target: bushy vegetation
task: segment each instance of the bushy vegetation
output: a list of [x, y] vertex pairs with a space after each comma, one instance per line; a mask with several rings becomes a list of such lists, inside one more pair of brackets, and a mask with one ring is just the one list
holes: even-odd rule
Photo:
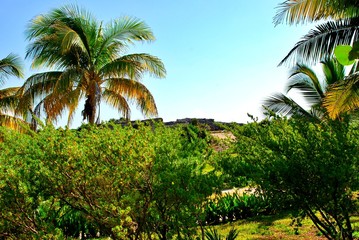
[[[84, 125], [79, 130], [62, 129], [46, 126], [40, 131], [17, 132], [4, 128], [0, 129], [0, 230], [2, 239], [48, 239], [109, 237], [116, 239], [189, 239], [221, 236], [205, 226], [220, 224], [250, 217], [267, 215], [285, 210], [290, 212], [299, 220], [294, 222], [299, 227], [301, 218], [309, 217], [322, 234], [329, 239], [351, 239], [357, 232], [351, 221], [353, 215], [358, 215], [358, 200], [354, 192], [359, 189], [358, 128], [346, 122], [333, 121], [318, 124], [295, 118], [289, 119], [277, 118], [234, 127], [230, 130], [236, 135], [236, 141], [228, 142], [229, 148], [219, 153], [212, 149], [210, 135], [198, 126], [190, 125], [183, 127], [165, 127], [159, 124], [124, 126], [113, 124], [98, 126]], [[221, 195], [219, 191], [228, 186], [247, 183], [256, 190], [254, 194], [233, 194]]]
[[239, 219], [244, 219], [255, 216], [260, 215], [266, 215], [272, 213], [272, 210], [269, 202], [262, 195], [248, 194], [240, 194], [235, 192], [230, 194], [221, 195], [215, 198], [216, 199], [209, 200], [205, 208], [206, 212], [206, 223], [209, 225], [214, 225], [222, 223], [231, 222], [235, 221]]
[[212, 155], [209, 146], [201, 139], [192, 134], [190, 142], [182, 129], [167, 128], [160, 126], [147, 127], [141, 126], [136, 128], [111, 125], [100, 127], [85, 126], [79, 130], [57, 130], [52, 127], [46, 127], [39, 133], [21, 134], [1, 128], [0, 179], [0, 231], [3, 238], [24, 239], [38, 238], [45, 239], [61, 239], [65, 237], [78, 237], [80, 233], [87, 236], [110, 236], [114, 239], [136, 239], [149, 238], [155, 234], [161, 239], [170, 239], [174, 236], [189, 236], [196, 231], [193, 227], [204, 220], [203, 204], [206, 198], [214, 192], [219, 179], [214, 168], [208, 169]]
[[280, 209], [287, 208], [295, 211], [298, 217], [309, 217], [324, 236], [330, 239], [352, 239], [353, 230], [350, 218], [352, 214], [358, 213], [358, 198], [352, 193], [358, 189], [359, 155], [358, 157], [359, 145], [358, 139], [359, 131], [347, 122], [331, 121], [320, 123], [312, 123], [302, 119], [293, 118], [289, 120], [278, 118], [258, 123], [252, 123], [233, 130], [238, 140], [233, 150], [232, 158], [238, 159], [238, 163], [245, 161], [251, 166], [246, 173], [247, 177], [251, 178], [257, 191], [267, 197], [273, 205]]

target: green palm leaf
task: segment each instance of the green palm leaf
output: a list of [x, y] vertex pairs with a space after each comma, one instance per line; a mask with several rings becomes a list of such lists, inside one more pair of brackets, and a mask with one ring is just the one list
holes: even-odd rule
[[103, 34], [104, 38], [104, 43], [103, 47], [108, 47], [113, 43], [122, 42], [133, 43], [133, 41], [144, 41], [155, 40], [155, 38], [152, 31], [146, 23], [136, 18], [130, 17], [125, 17], [120, 19], [114, 20], [107, 24]]
[[142, 54], [131, 54], [123, 56], [105, 65], [100, 71], [103, 75], [107, 77], [108, 75], [112, 76], [123, 77], [128, 77], [136, 80], [141, 78], [143, 73], [146, 72], [150, 74], [155, 77], [163, 78], [165, 76], [166, 72], [165, 68], [162, 62], [159, 58], [152, 56], [148, 54]]
[[[324, 81], [323, 89], [325, 89], [330, 85], [338, 82], [343, 80], [344, 79], [346, 75], [345, 70], [346, 70], [344, 66], [338, 62], [335, 58], [325, 58], [325, 59], [321, 61], [324, 77], [325, 83]], [[353, 66], [352, 69], [356, 69], [356, 66]]]
[[[5, 126], [10, 128], [19, 130], [22, 129], [22, 125], [21, 125], [24, 121], [16, 115], [16, 111], [15, 111], [17, 107], [19, 102], [19, 98], [20, 88], [16, 87], [11, 87], [13, 88], [0, 89], [0, 126]], [[23, 77], [22, 65], [19, 57], [13, 54], [9, 54], [8, 56], [0, 60], [0, 85], [4, 83], [4, 79], [10, 76]]]
[[288, 92], [293, 89], [297, 89], [303, 96], [309, 104], [314, 105], [320, 103], [322, 98], [324, 95], [323, 91], [322, 86], [315, 72], [309, 67], [305, 65], [301, 64], [297, 64], [291, 71], [287, 87], [286, 88]]
[[283, 115], [294, 115], [311, 116], [316, 119], [320, 119], [327, 116], [325, 110], [322, 106], [323, 100], [329, 87], [333, 84], [342, 82], [345, 77], [345, 67], [340, 64], [335, 58], [325, 58], [321, 63], [323, 71], [323, 77], [321, 80], [314, 70], [305, 64], [298, 64], [291, 69], [288, 83], [286, 87], [287, 93], [291, 90], [294, 89], [299, 91], [305, 101], [310, 105], [311, 109], [308, 111], [304, 109], [292, 99], [282, 94], [277, 94], [265, 100], [264, 106], [270, 110]]
[[359, 40], [359, 18], [354, 18], [350, 19], [347, 19], [335, 21], [330, 21], [319, 25], [302, 38], [290, 51], [285, 57], [278, 65], [281, 65], [287, 62], [302, 62], [304, 61], [310, 64], [318, 62], [322, 59], [328, 56], [332, 56], [336, 46], [346, 44], [350, 44], [354, 41]]
[[313, 117], [308, 111], [303, 108], [296, 102], [292, 99], [281, 93], [276, 93], [271, 96], [270, 96], [265, 99], [263, 104], [265, 108], [267, 108], [271, 111], [275, 112], [277, 114], [285, 116], [290, 116], [297, 115], [306, 117], [310, 118], [314, 118]]
[[2, 59], [0, 59], [0, 84], [1, 86], [4, 82], [4, 79], [9, 78], [7, 77], [13, 76], [17, 77], [22, 78], [24, 74], [23, 75], [22, 65], [20, 59], [17, 55], [13, 54], [9, 54], [8, 56]]

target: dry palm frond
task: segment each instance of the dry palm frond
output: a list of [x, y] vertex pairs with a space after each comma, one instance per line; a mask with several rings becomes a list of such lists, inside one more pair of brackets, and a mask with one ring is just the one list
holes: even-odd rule
[[344, 113], [356, 110], [359, 108], [359, 73], [348, 76], [345, 80], [331, 86], [324, 99], [323, 106], [326, 108], [329, 115], [332, 119], [338, 118], [343, 113]]

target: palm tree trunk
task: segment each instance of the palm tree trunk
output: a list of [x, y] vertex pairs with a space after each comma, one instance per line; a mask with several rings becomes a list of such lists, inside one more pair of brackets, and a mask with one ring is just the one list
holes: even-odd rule
[[95, 122], [96, 110], [96, 97], [94, 94], [90, 94], [89, 96], [88, 94], [85, 102], [84, 109], [82, 112], [83, 120], [87, 120], [92, 126]]

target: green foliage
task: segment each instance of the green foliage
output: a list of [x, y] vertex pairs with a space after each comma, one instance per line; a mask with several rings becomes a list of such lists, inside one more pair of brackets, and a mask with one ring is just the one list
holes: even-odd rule
[[353, 47], [349, 45], [339, 45], [335, 48], [334, 53], [339, 62], [343, 65], [350, 65], [354, 63], [355, 61], [355, 60], [359, 59], [359, 41], [357, 41], [353, 43]]
[[334, 52], [337, 59], [339, 63], [340, 63], [343, 65], [351, 65], [355, 62], [353, 58], [350, 57], [352, 50], [353, 50], [351, 46], [349, 45], [339, 45], [335, 48]]
[[244, 219], [258, 215], [269, 214], [272, 210], [268, 201], [262, 196], [243, 194], [245, 195], [239, 195], [237, 192], [232, 194], [227, 194], [220, 196], [213, 200], [209, 200], [205, 208], [206, 212], [206, 221], [208, 225], [223, 223], [230, 221], [231, 222], [240, 219]]
[[147, 73], [154, 77], [164, 78], [166, 74], [165, 66], [158, 57], [143, 53], [127, 53], [128, 47], [136, 42], [147, 42], [156, 39], [147, 24], [136, 18], [126, 16], [112, 20], [106, 24], [98, 20], [89, 12], [75, 5], [65, 5], [35, 17], [30, 21], [26, 31], [27, 38], [29, 42], [26, 53], [26, 58], [32, 60], [32, 67], [45, 67], [53, 70], [34, 74], [27, 79], [23, 85], [20, 106], [22, 110], [32, 109], [34, 114], [39, 118], [45, 112], [47, 121], [55, 122], [66, 112], [68, 116], [68, 125], [72, 122], [75, 112], [81, 100], [85, 98], [85, 103], [82, 112], [83, 119], [92, 124], [99, 123], [99, 106], [101, 101], [105, 102], [121, 113], [124, 118], [130, 119], [130, 99], [145, 116], [157, 116], [157, 108], [153, 96], [146, 86], [141, 83], [142, 76]]
[[227, 189], [242, 187], [244, 187], [248, 186], [251, 182], [247, 175], [248, 175], [248, 172], [252, 171], [252, 165], [247, 162], [242, 160], [238, 160], [237, 156], [232, 154], [231, 154], [227, 151], [228, 152], [221, 153], [219, 159], [218, 164], [222, 170], [222, 178], [224, 182], [224, 188]]
[[359, 169], [358, 152], [359, 148], [358, 140], [359, 130], [353, 128], [346, 122], [331, 121], [319, 124], [312, 123], [299, 119], [293, 118], [289, 120], [283, 119], [266, 120], [261, 123], [252, 123], [233, 130], [238, 140], [234, 151], [237, 153], [236, 157], [240, 161], [245, 161], [252, 164], [254, 170], [248, 174], [256, 184], [258, 191], [268, 197], [272, 203], [281, 208], [287, 206], [302, 212], [311, 219], [322, 234], [330, 239], [351, 239], [353, 230], [351, 226], [350, 215], [358, 210], [353, 197], [353, 190], [358, 189], [358, 173]]
[[[171, 239], [174, 235], [191, 236], [191, 229], [204, 219], [202, 204], [219, 184], [215, 171], [203, 171], [213, 160], [212, 152], [207, 144], [195, 145], [184, 136], [184, 130], [177, 128], [166, 128], [162, 126], [145, 127], [141, 125], [137, 128], [108, 125], [103, 127], [87, 126], [77, 130], [57, 130], [50, 126], [45, 126], [41, 132], [29, 134], [21, 134], [2, 129], [0, 133], [3, 141], [0, 145], [0, 192], [0, 231], [3, 235], [18, 239], [42, 238], [61, 239], [68, 237], [78, 237], [80, 232], [92, 238], [98, 233], [102, 236], [110, 236], [114, 239], [140, 239], [155, 233], [162, 239]], [[199, 141], [194, 135], [193, 142]]]
[[235, 240], [237, 238], [238, 234], [238, 230], [237, 230], [233, 228], [229, 231], [227, 236], [224, 238], [219, 234], [217, 230], [213, 228], [208, 228], [210, 229], [206, 230], [205, 235], [207, 240], [219, 240], [223, 239], [228, 240]]

